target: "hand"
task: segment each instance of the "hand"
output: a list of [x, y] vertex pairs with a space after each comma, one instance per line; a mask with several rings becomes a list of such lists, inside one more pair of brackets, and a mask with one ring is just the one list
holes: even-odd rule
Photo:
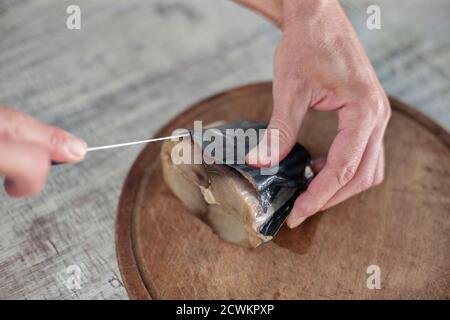
[[58, 128], [52, 127], [38, 122], [31, 117], [11, 109], [4, 108], [0, 108], [0, 176], [6, 177], [4, 185], [7, 192], [11, 197], [30, 196], [42, 191], [49, 169], [52, 160], [58, 162], [73, 163], [81, 161], [85, 155], [87, 146], [85, 142], [73, 136]]
[[[300, 1], [283, 0], [281, 6], [279, 0], [275, 0], [278, 6], [266, 6], [264, 14], [274, 20], [282, 28], [283, 36], [276, 50], [275, 61], [275, 72], [273, 88], [274, 106], [268, 129], [278, 129], [280, 146], [279, 155], [273, 157], [282, 160], [289, 152], [295, 143], [305, 114], [311, 108], [321, 111], [336, 111], [338, 118], [338, 131], [326, 158], [315, 161], [315, 169], [320, 171], [303, 194], [299, 196], [287, 221], [290, 228], [296, 227], [308, 217], [320, 211], [335, 205], [358, 193], [382, 182], [384, 173], [384, 159], [383, 138], [390, 114], [389, 102], [365, 53], [347, 17], [337, 1], [306, 0]], [[279, 13], [269, 13], [270, 8], [283, 8]], [[260, 162], [255, 166], [264, 166]]]

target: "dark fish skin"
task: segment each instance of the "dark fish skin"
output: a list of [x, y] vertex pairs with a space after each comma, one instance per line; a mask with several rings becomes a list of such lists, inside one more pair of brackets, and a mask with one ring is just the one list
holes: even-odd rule
[[293, 208], [296, 199], [305, 189], [306, 191], [307, 186], [303, 188], [298, 188], [288, 200], [276, 211], [274, 213], [270, 219], [263, 225], [259, 231], [262, 235], [266, 236], [270, 236], [274, 237], [280, 229]]
[[[306, 168], [311, 165], [311, 158], [309, 153], [301, 144], [296, 144], [286, 158], [281, 161], [277, 173], [273, 175], [262, 175], [260, 169], [248, 166], [243, 158], [238, 159], [237, 148], [245, 148], [245, 152], [244, 157], [254, 146], [249, 144], [247, 139], [244, 140], [245, 145], [238, 145], [243, 141], [238, 141], [226, 134], [226, 129], [235, 129], [239, 128], [244, 130], [251, 129], [257, 130], [266, 128], [268, 124], [264, 123], [243, 120], [219, 126], [214, 128], [214, 139], [223, 139], [223, 159], [215, 159], [221, 161], [226, 165], [236, 170], [253, 185], [256, 190], [258, 198], [265, 213], [268, 207], [274, 200], [283, 188], [291, 188], [295, 190], [292, 194], [274, 213], [260, 228], [259, 232], [265, 236], [274, 236], [281, 227], [292, 209], [296, 198], [307, 188], [313, 176], [307, 175]], [[193, 140], [204, 149], [213, 141], [206, 141], [192, 131], [191, 132]], [[234, 147], [234, 163], [225, 163], [225, 149]], [[258, 135], [258, 142], [263, 137]]]

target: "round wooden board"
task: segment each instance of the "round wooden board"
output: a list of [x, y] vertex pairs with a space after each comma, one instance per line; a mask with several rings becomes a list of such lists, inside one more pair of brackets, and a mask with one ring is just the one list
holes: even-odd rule
[[[241, 248], [223, 241], [206, 225], [185, 209], [166, 186], [162, 178], [159, 156], [161, 143], [148, 144], [135, 162], [124, 185], [120, 202], [116, 228], [116, 247], [122, 278], [130, 298], [139, 299], [370, 299], [412, 298], [450, 299], [450, 134], [422, 115], [392, 98], [393, 114], [386, 135], [386, 179], [381, 186], [362, 193], [329, 210], [309, 218], [298, 229], [290, 230], [284, 227], [273, 241], [253, 250]], [[232, 90], [200, 102], [172, 120], [156, 136], [167, 136], [176, 128], [191, 128], [194, 120], [201, 120], [205, 123], [221, 120], [231, 121], [237, 119], [268, 120], [271, 112], [272, 96], [270, 83], [261, 83]], [[311, 151], [313, 157], [325, 154], [336, 130], [334, 114], [310, 111], [304, 124], [299, 140]], [[381, 273], [381, 290], [367, 289], [367, 268], [371, 265], [379, 266]]]

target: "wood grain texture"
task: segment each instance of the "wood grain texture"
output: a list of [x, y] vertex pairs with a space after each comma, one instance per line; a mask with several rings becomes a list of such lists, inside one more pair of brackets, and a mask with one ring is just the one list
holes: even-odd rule
[[[386, 180], [381, 186], [360, 194], [331, 209], [312, 217], [295, 230], [282, 229], [273, 241], [254, 249], [245, 249], [221, 240], [205, 223], [188, 211], [166, 186], [162, 177], [160, 156], [161, 143], [148, 145], [134, 164], [124, 186], [119, 207], [117, 230], [117, 245], [119, 264], [130, 297], [138, 299], [152, 298], [159, 299], [351, 299], [418, 299], [450, 299], [450, 293], [450, 182], [450, 134], [420, 114], [411, 113], [409, 108], [392, 99], [393, 115], [386, 133]], [[221, 120], [228, 122], [244, 119], [268, 121], [272, 103], [271, 83], [242, 87], [211, 98], [192, 107], [166, 125], [156, 136], [164, 136], [179, 128], [192, 128], [194, 119], [209, 123]], [[316, 157], [326, 154], [336, 130], [336, 118], [331, 114], [311, 112], [307, 116], [299, 140]], [[378, 265], [381, 271], [381, 290], [369, 290], [366, 285], [367, 277], [366, 270], [371, 265]]]
[[[41, 120], [64, 128], [84, 138], [91, 146], [141, 139], [152, 135], [170, 119], [191, 104], [215, 93], [243, 84], [272, 79], [272, 54], [281, 34], [260, 17], [228, 1], [139, 0], [121, 1], [95, 0], [76, 0], [82, 11], [82, 30], [70, 31], [65, 28], [66, 8], [73, 0], [0, 0], [0, 104], [12, 106]], [[114, 250], [114, 225], [120, 191], [128, 170], [141, 149], [135, 147], [124, 150], [107, 151], [90, 155], [81, 165], [61, 166], [52, 170], [46, 190], [34, 199], [12, 200], [0, 194], [0, 298], [21, 299], [127, 299], [119, 274]], [[357, 29], [384, 86], [388, 92], [415, 106], [446, 127], [450, 129], [450, 40], [448, 36], [450, 4], [447, 0], [432, 0], [424, 4], [421, 0], [383, 1], [354, 1], [344, 1], [345, 8]], [[371, 3], [379, 3], [382, 9], [383, 28], [378, 32], [365, 29], [366, 7]], [[69, 290], [64, 286], [66, 266], [77, 264], [83, 270], [81, 290]]]

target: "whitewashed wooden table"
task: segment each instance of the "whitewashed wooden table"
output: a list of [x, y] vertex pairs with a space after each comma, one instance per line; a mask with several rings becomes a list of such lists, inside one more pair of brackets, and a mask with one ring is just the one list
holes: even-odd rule
[[[272, 54], [281, 34], [262, 18], [228, 1], [197, 0], [193, 1], [151, 0], [114, 1], [104, 0], [0, 0], [0, 104], [13, 106], [42, 120], [64, 128], [84, 138], [92, 146], [149, 137], [170, 118], [195, 102], [218, 92], [240, 85], [272, 79]], [[55, 167], [52, 171], [45, 191], [35, 199], [13, 200], [0, 193], [0, 299], [127, 299], [120, 277], [115, 256], [114, 233], [116, 209], [121, 188], [127, 172], [141, 148], [133, 147], [126, 149], [93, 153], [80, 165]], [[358, 1], [344, 1], [345, 8], [355, 25], [384, 86], [389, 93], [417, 107], [445, 127], [450, 128], [450, 2], [446, 0]], [[77, 3], [82, 9], [82, 29], [78, 31], [67, 30], [65, 23], [67, 5]], [[366, 7], [374, 3], [381, 6], [382, 29], [370, 31], [366, 27]], [[66, 268], [75, 264], [81, 269], [81, 288], [68, 290]]]

